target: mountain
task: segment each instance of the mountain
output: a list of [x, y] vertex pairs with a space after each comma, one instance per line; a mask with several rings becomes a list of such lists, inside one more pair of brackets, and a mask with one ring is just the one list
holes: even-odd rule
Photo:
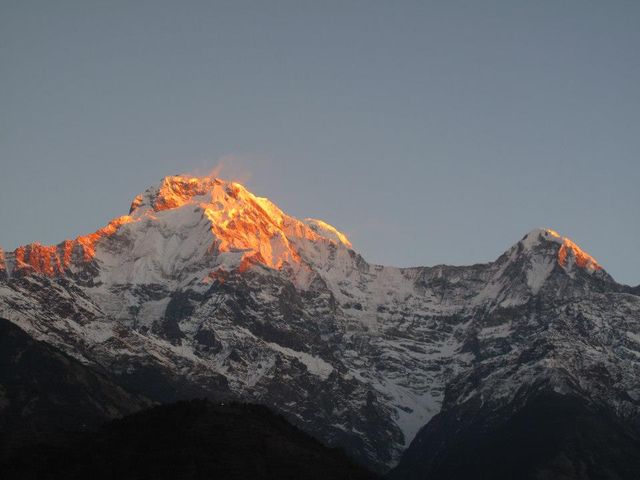
[[[173, 176], [135, 197], [129, 213], [96, 232], [54, 246], [26, 245], [0, 256], [0, 313], [39, 340], [60, 349], [94, 370], [109, 372], [110, 378], [126, 391], [161, 403], [202, 396], [221, 401], [231, 399], [264, 404], [328, 445], [344, 448], [355, 460], [381, 473], [395, 466], [422, 426], [418, 445], [426, 445], [422, 435], [449, 414], [463, 422], [457, 412], [474, 412], [481, 416], [509, 408], [516, 413], [540, 394], [569, 396], [590, 411], [601, 411], [637, 430], [640, 417], [640, 298], [638, 290], [616, 283], [596, 261], [572, 241], [548, 229], [534, 229], [493, 262], [474, 265], [400, 268], [371, 265], [355, 251], [345, 235], [321, 220], [292, 218], [266, 199], [255, 196], [239, 184], [206, 177]], [[431, 463], [431, 450], [410, 454]]]
[[72, 479], [141, 479], [145, 478], [162, 479], [296, 479], [320, 480], [329, 479], [361, 480], [377, 478], [366, 470], [353, 464], [342, 452], [327, 448], [263, 406], [236, 404], [214, 404], [200, 399], [152, 408], [108, 423], [98, 430], [58, 440], [54, 443], [33, 445], [21, 450], [1, 467], [5, 478]]
[[422, 428], [392, 473], [391, 478], [465, 479], [470, 478], [512, 479], [635, 478], [640, 470], [639, 365], [639, 297], [628, 287], [616, 284], [597, 262], [573, 243], [551, 231], [531, 232], [495, 263], [504, 263], [510, 289], [528, 287], [518, 294], [523, 300], [488, 308], [472, 321], [465, 348], [473, 353], [473, 362], [468, 370], [448, 383], [440, 413]]

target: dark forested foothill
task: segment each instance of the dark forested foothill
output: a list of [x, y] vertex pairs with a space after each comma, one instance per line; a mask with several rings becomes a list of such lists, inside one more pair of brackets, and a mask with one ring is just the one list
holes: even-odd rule
[[97, 431], [59, 437], [53, 442], [22, 447], [2, 464], [4, 478], [71, 479], [317, 479], [371, 479], [376, 477], [353, 463], [340, 450], [327, 448], [263, 406], [240, 404], [215, 404], [205, 400], [192, 400], [156, 407], [107, 423]]

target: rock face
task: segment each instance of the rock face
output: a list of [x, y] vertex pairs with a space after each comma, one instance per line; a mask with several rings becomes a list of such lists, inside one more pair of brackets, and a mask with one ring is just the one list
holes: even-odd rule
[[550, 230], [534, 230], [492, 263], [460, 267], [447, 266], [400, 268], [371, 265], [355, 252], [345, 235], [318, 219], [297, 220], [239, 185], [214, 178], [169, 177], [134, 199], [129, 215], [116, 219], [99, 232], [51, 247], [34, 244], [4, 254], [0, 271], [0, 314], [28, 331], [32, 336], [60, 348], [88, 366], [110, 372], [115, 381], [130, 392], [163, 402], [198, 396], [232, 398], [268, 405], [325, 443], [342, 447], [359, 461], [382, 473], [395, 465], [420, 428], [439, 413], [474, 404], [493, 409], [509, 405], [528, 388], [577, 397], [637, 426], [640, 416], [640, 297], [637, 290], [617, 284], [594, 259], [571, 241]]

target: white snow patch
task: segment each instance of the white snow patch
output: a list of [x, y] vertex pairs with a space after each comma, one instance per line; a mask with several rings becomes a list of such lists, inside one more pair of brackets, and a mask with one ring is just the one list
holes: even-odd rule
[[629, 338], [640, 345], [640, 334], [635, 333], [628, 331], [627, 330], [626, 334], [628, 338]]
[[333, 366], [328, 363], [319, 357], [314, 356], [305, 352], [299, 352], [272, 342], [265, 342], [267, 346], [285, 355], [286, 356], [295, 358], [305, 365], [309, 373], [318, 376], [323, 379], [326, 380], [333, 371]]
[[537, 257], [532, 263], [526, 273], [528, 286], [529, 286], [534, 294], [538, 292], [550, 274], [554, 267], [555, 261], [548, 258], [541, 258]]

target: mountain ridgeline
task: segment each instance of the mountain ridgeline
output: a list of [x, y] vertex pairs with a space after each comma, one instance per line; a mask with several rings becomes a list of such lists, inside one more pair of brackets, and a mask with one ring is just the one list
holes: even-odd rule
[[[65, 377], [58, 365], [71, 363], [88, 377], [73, 375], [85, 391], [93, 391], [91, 420], [105, 420], [156, 404], [206, 397], [215, 402], [237, 401], [264, 405], [327, 446], [342, 448], [351, 458], [375, 472], [397, 478], [483, 478], [636, 478], [640, 453], [640, 290], [616, 283], [596, 260], [572, 241], [549, 229], [534, 229], [493, 262], [475, 265], [398, 268], [368, 264], [342, 233], [322, 220], [292, 218], [267, 199], [255, 196], [240, 184], [207, 177], [173, 176], [135, 197], [128, 214], [113, 220], [97, 232], [50, 246], [34, 243], [0, 254], [0, 315], [21, 328], [38, 347], [55, 349], [55, 376]], [[18, 411], [26, 423], [43, 410], [28, 408], [27, 394], [13, 394], [26, 384], [7, 368], [0, 379], [0, 416], [13, 419]], [[46, 391], [41, 395], [42, 405], [49, 402]]]

